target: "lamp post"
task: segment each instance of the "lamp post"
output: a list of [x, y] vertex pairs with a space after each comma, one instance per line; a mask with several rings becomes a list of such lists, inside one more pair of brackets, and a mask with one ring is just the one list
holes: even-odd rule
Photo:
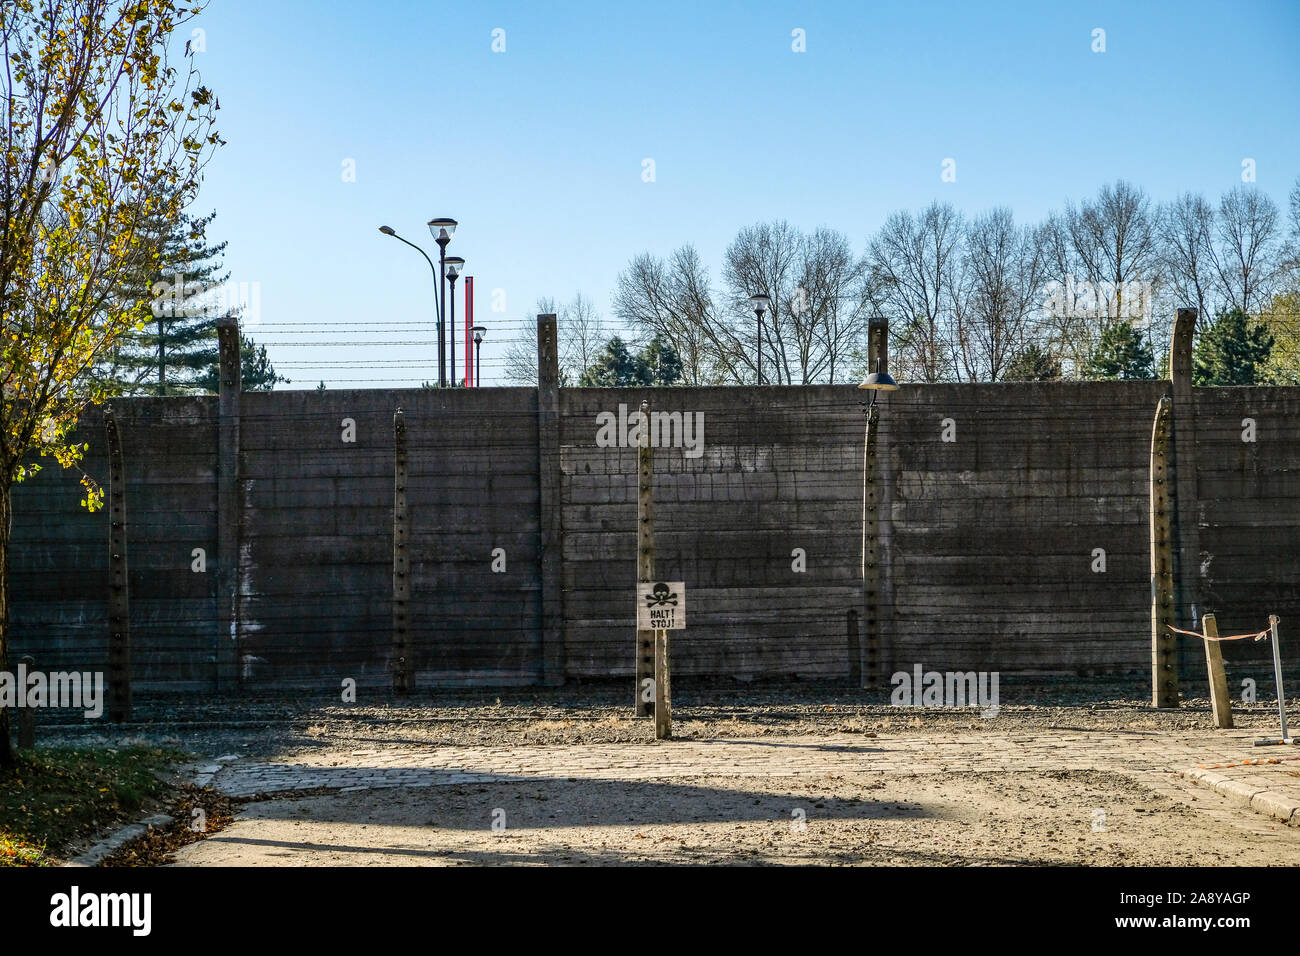
[[770, 298], [766, 295], [758, 294], [750, 297], [749, 301], [755, 312], [757, 320], [757, 380], [759, 385], [763, 385], [762, 366], [762, 324], [763, 316], [770, 304]]
[[446, 247], [454, 234], [458, 224], [456, 220], [444, 217], [431, 220], [427, 225], [440, 249], [440, 274], [441, 280], [439, 286], [440, 299], [438, 335], [439, 343], [439, 377], [440, 387], [447, 387], [446, 368], [446, 344], [444, 316], [445, 296], [445, 275]]
[[868, 667], [863, 671], [864, 687], [877, 685], [879, 675], [879, 618], [876, 606], [879, 602], [879, 556], [875, 547], [879, 536], [876, 470], [876, 424], [878, 420], [877, 399], [880, 392], [897, 390], [899, 386], [885, 371], [883, 329], [879, 337], [869, 345], [869, 352], [876, 355], [875, 370], [867, 375], [859, 387], [872, 391], [872, 400], [866, 411], [864, 442], [863, 495], [862, 502], [862, 579], [863, 583], [862, 640], [858, 647], [866, 649]]
[[439, 272], [422, 248], [410, 242], [399, 235], [390, 226], [382, 225], [378, 228], [382, 234], [395, 238], [419, 252], [429, 264], [435, 283], [435, 308], [438, 327], [440, 331], [442, 326], [441, 313], [441, 306], [439, 302]]
[[473, 378], [475, 387], [480, 387], [481, 362], [480, 355], [481, 342], [487, 331], [485, 327], [480, 325], [473, 325], [470, 330], [472, 335], [475, 348], [474, 351], [475, 369]]
[[455, 283], [463, 271], [464, 267], [464, 259], [460, 257], [446, 257], [446, 274], [450, 287], [450, 312], [448, 326], [450, 330], [450, 380], [452, 387], [456, 387], [456, 334]]

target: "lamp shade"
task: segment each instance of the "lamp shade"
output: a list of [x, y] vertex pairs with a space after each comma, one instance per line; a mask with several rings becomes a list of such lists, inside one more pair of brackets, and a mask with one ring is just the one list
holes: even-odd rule
[[390, 236], [396, 236], [395, 230], [391, 227], [386, 225], [382, 225], [379, 227], [379, 231], [384, 234]]
[[899, 390], [899, 386], [895, 381], [888, 373], [881, 371], [876, 371], [867, 375], [863, 381], [858, 387], [862, 389], [885, 391]]
[[444, 217], [431, 220], [427, 223], [431, 233], [435, 240], [442, 239], [449, 241], [454, 234], [458, 224], [456, 220]]
[[475, 343], [480, 343], [484, 337], [487, 331], [486, 327], [479, 325], [473, 325], [470, 330]]
[[447, 257], [445, 261], [446, 263], [446, 271], [448, 278], [453, 279], [457, 278], [464, 271], [464, 259], [460, 257]]
[[760, 312], [765, 311], [769, 308], [771, 299], [768, 296], [759, 294], [750, 297], [749, 301], [753, 309]]

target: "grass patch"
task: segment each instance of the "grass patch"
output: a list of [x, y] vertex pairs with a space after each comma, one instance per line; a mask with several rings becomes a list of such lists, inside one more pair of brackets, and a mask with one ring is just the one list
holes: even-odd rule
[[70, 844], [106, 828], [136, 819], [145, 805], [164, 796], [171, 787], [154, 775], [185, 756], [179, 752], [146, 748], [93, 749], [51, 748], [20, 752], [16, 768], [0, 770], [0, 866], [43, 866], [56, 864]]

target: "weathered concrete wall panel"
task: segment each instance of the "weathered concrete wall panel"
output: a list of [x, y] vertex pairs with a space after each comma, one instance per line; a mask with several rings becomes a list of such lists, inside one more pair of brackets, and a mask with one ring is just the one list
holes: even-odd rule
[[[850, 668], [846, 615], [861, 608], [864, 392], [845, 386], [743, 388], [561, 389], [554, 433], [559, 455], [540, 460], [538, 392], [526, 389], [274, 392], [242, 395], [239, 435], [235, 628], [222, 631], [218, 578], [218, 412], [216, 398], [119, 400], [127, 476], [133, 665], [141, 688], [208, 689], [216, 684], [217, 658], [235, 643], [243, 682], [252, 685], [390, 684], [394, 409], [402, 407], [408, 431], [412, 635], [418, 686], [538, 683], [550, 659], [570, 678], [633, 674], [637, 448], [601, 426], [604, 412], [625, 423], [645, 397], [667, 422], [669, 446], [655, 450], [656, 576], [687, 582], [690, 627], [673, 637], [675, 675], [846, 679]], [[910, 386], [881, 397], [878, 478], [881, 483], [882, 651], [887, 668], [1050, 673], [1145, 673], [1149, 666], [1148, 456], [1154, 410], [1168, 382]], [[1223, 634], [1261, 627], [1278, 612], [1288, 661], [1300, 662], [1300, 637], [1287, 641], [1300, 612], [1300, 389], [1195, 389], [1192, 408], [1175, 408], [1179, 429], [1195, 427], [1195, 499], [1181, 513], [1199, 527], [1201, 612], [1215, 611]], [[102, 669], [106, 665], [107, 518], [80, 510], [77, 474], [49, 466], [16, 492], [12, 589], [15, 651], [35, 653], [44, 668]], [[541, 460], [557, 460], [563, 654], [543, 646]], [[1270, 649], [1264, 644], [1225, 647], [1230, 668], [1265, 682]], [[84, 468], [106, 479], [102, 413], [89, 410], [79, 432], [92, 444]], [[1184, 673], [1199, 675], [1202, 648], [1187, 640]], [[1242, 442], [1244, 418], [1254, 418], [1255, 440]], [[192, 571], [196, 548], [206, 555], [207, 571]], [[699, 416], [704, 431], [671, 430]]]

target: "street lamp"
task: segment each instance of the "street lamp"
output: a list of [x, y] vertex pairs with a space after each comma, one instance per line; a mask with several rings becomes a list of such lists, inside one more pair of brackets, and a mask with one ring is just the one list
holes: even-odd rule
[[758, 294], [750, 297], [749, 301], [755, 312], [757, 319], [757, 378], [759, 386], [763, 384], [761, 358], [762, 360], [762, 323], [763, 315], [770, 305], [770, 298], [766, 295]]
[[470, 330], [472, 335], [475, 348], [474, 352], [475, 368], [473, 379], [475, 387], [480, 387], [481, 383], [480, 375], [481, 369], [480, 349], [482, 340], [486, 333], [486, 327], [479, 325], [473, 325]]
[[880, 391], [889, 391], [898, 390], [899, 386], [891, 376], [883, 368], [883, 358], [877, 357], [876, 370], [868, 374], [858, 388], [873, 391], [872, 405], [874, 405]]
[[427, 225], [440, 249], [440, 263], [442, 280], [439, 285], [440, 299], [438, 336], [439, 340], [439, 378], [441, 387], [446, 387], [446, 351], [445, 324], [442, 319], [445, 314], [445, 250], [456, 230], [458, 224], [456, 220], [448, 218], [438, 218], [429, 221]]
[[429, 265], [435, 282], [435, 305], [437, 313], [438, 328], [441, 329], [441, 308], [438, 297], [439, 272], [422, 248], [406, 240], [396, 233], [394, 229], [386, 225], [381, 225], [378, 230], [384, 235], [395, 238], [419, 252], [425, 258]]
[[462, 274], [464, 267], [464, 259], [460, 257], [449, 257], [445, 259], [447, 280], [450, 284], [450, 315], [449, 319], [450, 339], [450, 379], [452, 386], [456, 387], [456, 335], [455, 286], [456, 279]]
[[[872, 392], [872, 400], [866, 411], [865, 420], [862, 514], [862, 566], [863, 594], [862, 620], [865, 638], [869, 622], [875, 620], [872, 604], [877, 599], [876, 588], [869, 586], [878, 559], [871, 533], [875, 525], [876, 508], [874, 504], [876, 487], [875, 472], [875, 447], [873, 441], [873, 428], [880, 417], [876, 403], [880, 392], [898, 390], [899, 386], [885, 370], [884, 355], [887, 327], [882, 323], [872, 329], [872, 339], [869, 343], [869, 352], [877, 352], [875, 370], [869, 373], [858, 387]], [[863, 686], [874, 685], [877, 676], [873, 671]]]

